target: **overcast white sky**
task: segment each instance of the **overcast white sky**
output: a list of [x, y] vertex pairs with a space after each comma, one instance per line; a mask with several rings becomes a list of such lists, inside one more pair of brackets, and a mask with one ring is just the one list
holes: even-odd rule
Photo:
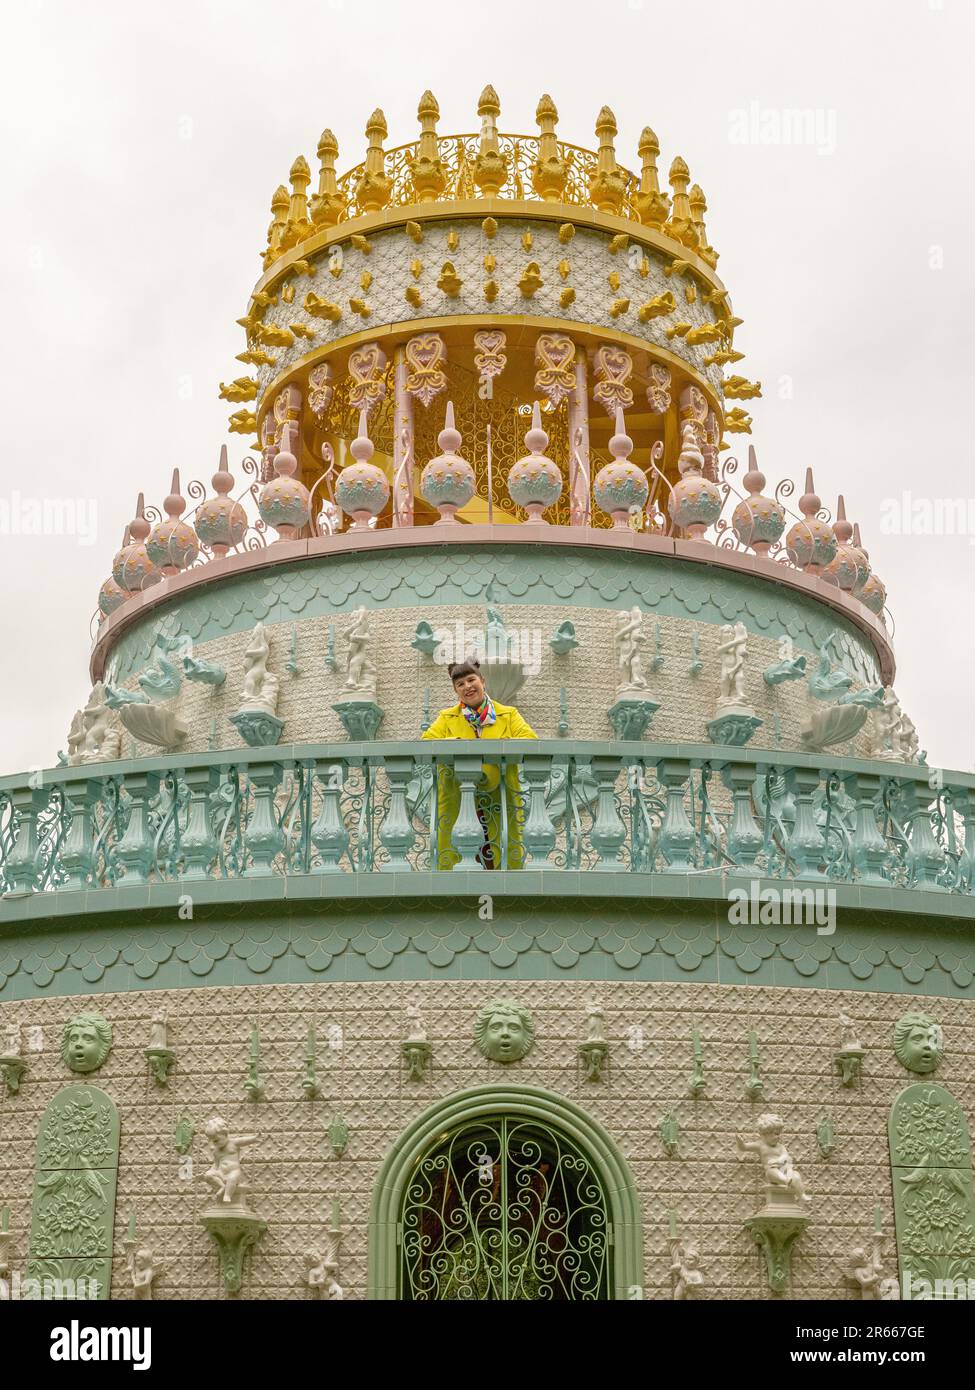
[[[476, 129], [476, 96], [489, 80], [502, 98], [502, 130], [532, 131], [537, 96], [549, 90], [559, 107], [562, 138], [589, 145], [601, 103], [617, 113], [619, 160], [635, 168], [638, 133], [649, 122], [661, 140], [663, 169], [680, 152], [709, 199], [708, 233], [743, 324], [735, 344], [748, 354], [738, 370], [764, 382], [765, 398], [753, 403], [753, 441], [771, 482], [815, 464], [817, 488], [830, 507], [841, 489], [887, 590], [896, 621], [897, 689], [936, 765], [971, 770], [975, 759], [973, 622], [975, 499], [968, 533], [931, 537], [882, 534], [883, 499], [971, 497], [972, 265], [975, 14], [968, 0], [570, 0], [415, 6], [381, 0], [279, 0], [261, 3], [10, 0], [3, 6], [4, 76], [0, 89], [3, 255], [0, 261], [0, 387], [7, 440], [0, 509], [22, 497], [80, 498], [97, 510], [95, 544], [64, 536], [0, 535], [0, 649], [3, 653], [0, 772], [51, 764], [88, 689], [89, 617], [140, 487], [158, 505], [173, 469], [208, 479], [225, 436], [228, 406], [217, 399], [217, 382], [235, 375], [247, 294], [259, 271], [271, 192], [300, 150], [312, 165], [323, 125], [336, 131], [342, 169], [362, 158], [364, 118], [381, 104], [395, 145], [415, 137], [417, 97], [429, 85], [441, 102], [441, 132]], [[783, 109], [817, 112], [818, 137], [802, 146], [740, 140], [743, 113], [755, 112], [766, 132]], [[246, 440], [230, 436], [232, 462], [242, 457]]]

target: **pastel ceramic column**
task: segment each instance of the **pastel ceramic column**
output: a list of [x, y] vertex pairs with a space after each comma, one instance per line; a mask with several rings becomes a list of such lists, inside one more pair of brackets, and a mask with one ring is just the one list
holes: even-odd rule
[[379, 840], [388, 852], [389, 860], [380, 866], [383, 872], [409, 871], [412, 867], [407, 856], [416, 839], [407, 806], [406, 797], [407, 787], [413, 775], [414, 766], [412, 756], [397, 757], [389, 756], [369, 760], [379, 766], [383, 766], [390, 784], [390, 799], [388, 809], [379, 833]]
[[568, 411], [569, 475], [572, 481], [570, 495], [570, 525], [589, 525], [591, 509], [590, 491], [591, 487], [589, 449], [587, 363], [585, 348], [577, 347], [574, 364], [575, 384], [568, 397]]
[[343, 763], [332, 760], [316, 760], [316, 775], [321, 783], [323, 792], [322, 801], [318, 816], [311, 830], [311, 838], [323, 859], [319, 872], [342, 872], [340, 859], [348, 852], [350, 836], [344, 822], [341, 805], [341, 798], [345, 783], [345, 768]]
[[393, 471], [393, 503], [392, 524], [394, 528], [412, 526], [414, 522], [414, 414], [413, 399], [406, 390], [407, 366], [404, 347], [400, 346], [394, 352]]

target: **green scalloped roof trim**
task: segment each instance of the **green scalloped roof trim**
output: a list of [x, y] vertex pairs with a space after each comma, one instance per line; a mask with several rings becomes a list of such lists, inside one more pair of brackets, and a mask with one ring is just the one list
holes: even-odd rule
[[624, 899], [608, 890], [605, 898], [507, 896], [497, 899], [495, 921], [478, 920], [475, 897], [390, 897], [293, 903], [195, 904], [195, 922], [177, 922], [171, 909], [153, 908], [121, 914], [112, 926], [76, 928], [56, 918], [50, 930], [34, 925], [10, 927], [0, 935], [0, 1001], [55, 995], [154, 988], [374, 979], [635, 979], [788, 986], [965, 996], [975, 993], [975, 941], [969, 924], [951, 919], [845, 910], [835, 936], [819, 936], [813, 927], [749, 927], [729, 925], [724, 901]]
[[123, 634], [109, 658], [117, 663], [114, 679], [122, 682], [145, 667], [162, 620], [177, 620], [182, 631], [201, 644], [252, 627], [258, 621], [273, 624], [352, 611], [358, 606], [415, 609], [420, 617], [426, 605], [486, 603], [489, 584], [495, 604], [540, 604], [619, 609], [637, 604], [660, 615], [718, 624], [742, 620], [754, 634], [777, 637], [787, 633], [803, 649], [813, 653], [831, 633], [838, 633], [837, 655], [866, 685], [879, 682], [879, 668], [871, 645], [853, 624], [814, 601], [752, 576], [724, 569], [720, 571], [665, 556], [604, 552], [587, 548], [484, 545], [468, 549], [432, 547], [348, 556], [317, 556], [294, 564], [199, 586], [198, 591], [174, 604], [162, 606]]

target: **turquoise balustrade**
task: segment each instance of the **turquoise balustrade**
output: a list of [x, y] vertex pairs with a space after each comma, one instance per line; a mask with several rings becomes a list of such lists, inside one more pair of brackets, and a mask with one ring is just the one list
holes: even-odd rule
[[[764, 750], [641, 742], [558, 741], [492, 741], [473, 748], [466, 742], [353, 743], [292, 746], [66, 767], [0, 779], [0, 892], [7, 899], [119, 886], [296, 875], [476, 871], [517, 863], [533, 869], [711, 877], [742, 875], [968, 895], [975, 893], [975, 775], [931, 772], [926, 767]], [[510, 768], [518, 767], [521, 791], [502, 798], [491, 832], [499, 853], [485, 852], [484, 763], [495, 764], [501, 783], [511, 786]], [[439, 787], [446, 781], [456, 789], [453, 823], [442, 825]], [[508, 859], [512, 834], [520, 843]]]

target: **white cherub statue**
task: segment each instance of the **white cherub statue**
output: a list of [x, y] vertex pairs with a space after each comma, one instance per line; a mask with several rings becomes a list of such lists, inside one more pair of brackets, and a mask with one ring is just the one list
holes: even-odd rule
[[205, 1133], [214, 1145], [214, 1165], [205, 1174], [205, 1179], [214, 1186], [218, 1200], [225, 1204], [233, 1204], [238, 1193], [248, 1185], [244, 1182], [241, 1165], [241, 1150], [245, 1145], [256, 1142], [258, 1135], [230, 1135], [227, 1124], [222, 1118], [215, 1116], [205, 1125]]
[[776, 1115], [769, 1112], [759, 1116], [756, 1125], [758, 1138], [754, 1140], [744, 1140], [738, 1135], [737, 1143], [740, 1154], [755, 1153], [763, 1165], [768, 1201], [785, 1191], [790, 1194], [800, 1203], [809, 1203], [811, 1199], [806, 1195], [802, 1178], [781, 1140], [783, 1121]]

